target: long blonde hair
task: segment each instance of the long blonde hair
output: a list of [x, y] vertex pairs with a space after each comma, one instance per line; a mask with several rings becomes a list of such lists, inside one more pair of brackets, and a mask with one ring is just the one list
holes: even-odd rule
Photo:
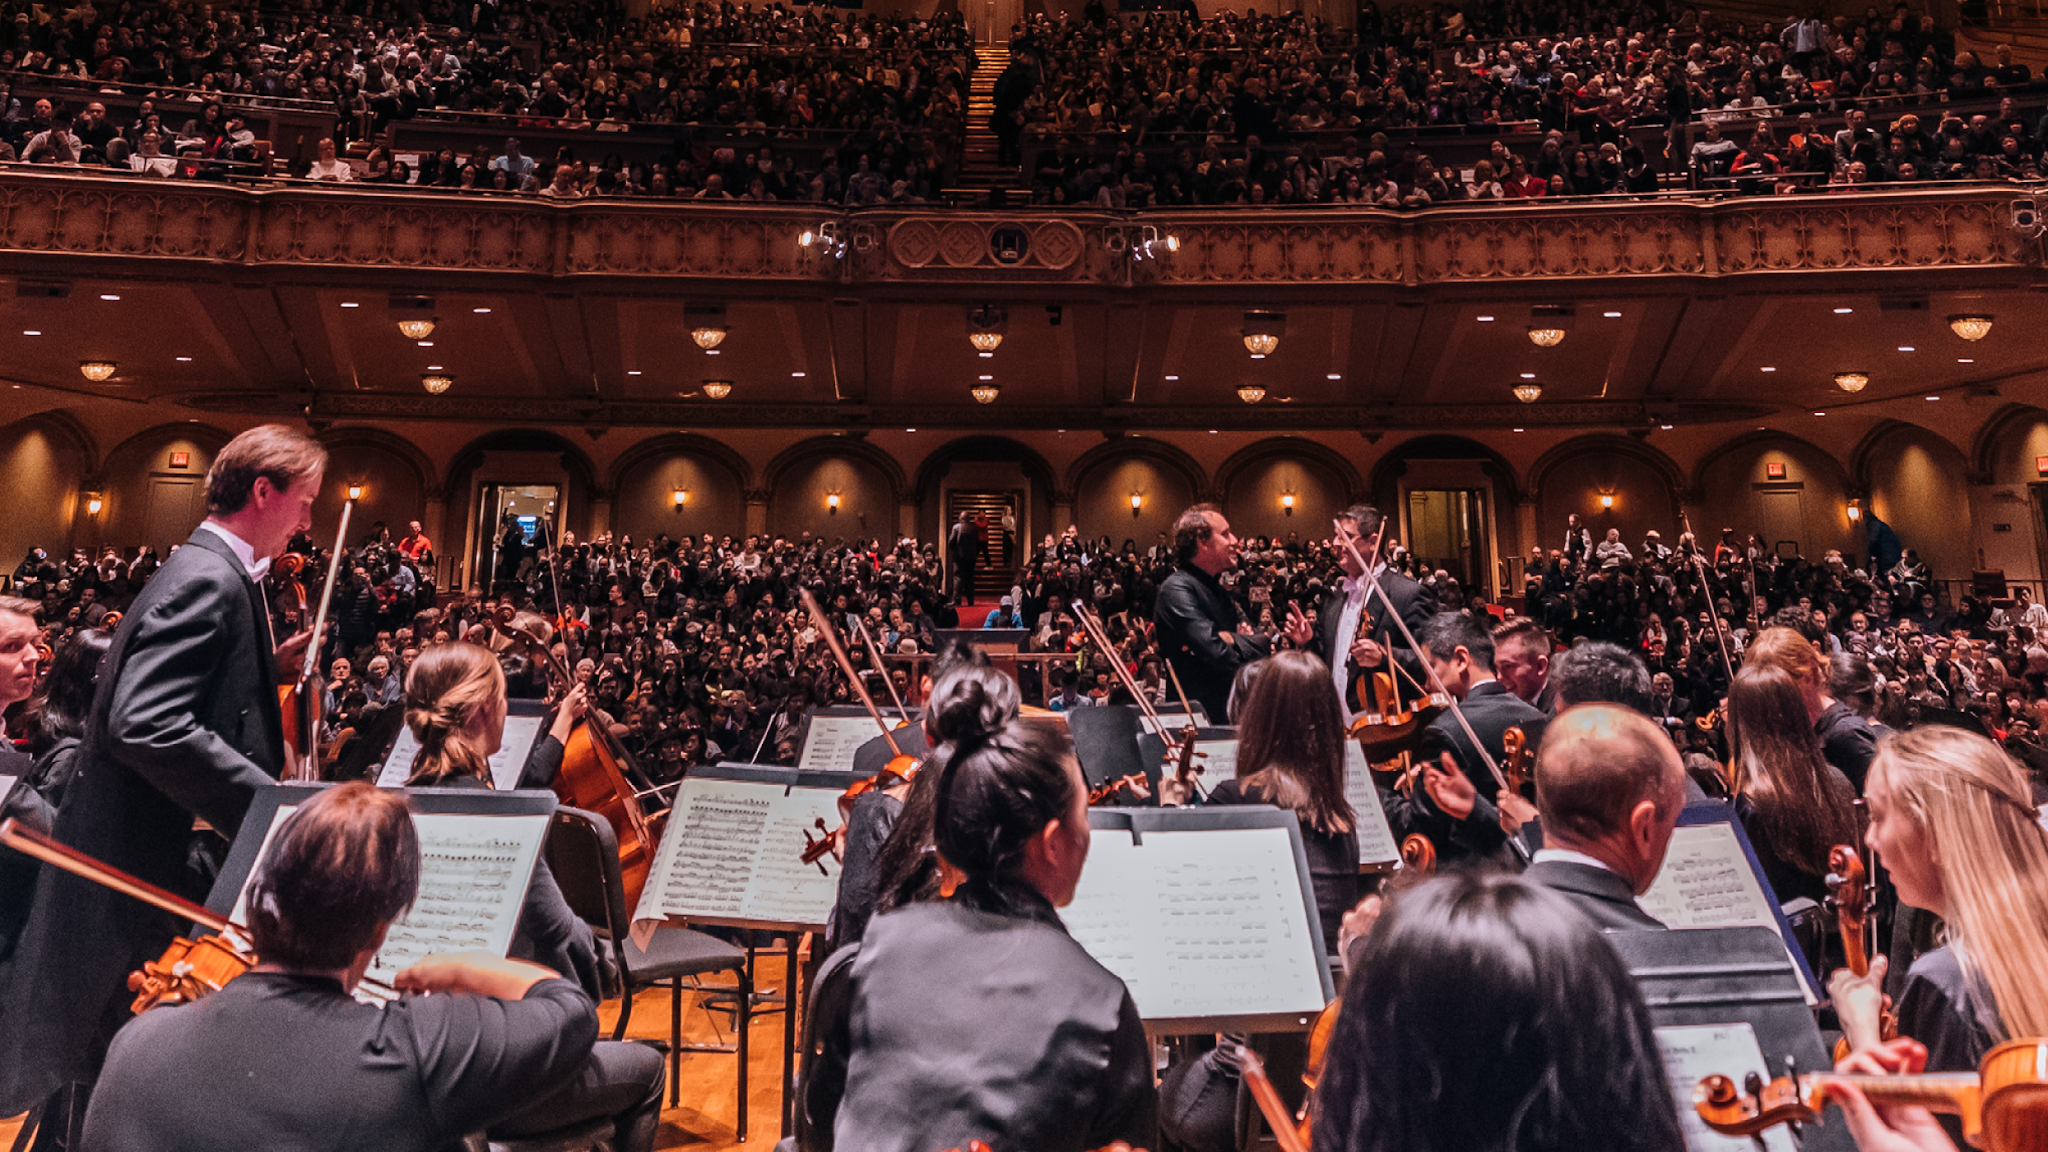
[[1869, 787], [1884, 790], [1907, 819], [1932, 838], [1945, 895], [1948, 941], [1967, 975], [1981, 981], [1994, 1000], [2002, 1039], [2048, 1035], [2048, 833], [2040, 826], [2025, 771], [1985, 737], [1947, 726], [1928, 726], [1884, 737], [1870, 770]]
[[421, 653], [406, 676], [405, 719], [421, 750], [408, 782], [415, 785], [429, 785], [465, 775], [489, 781], [488, 754], [472, 729], [476, 718], [495, 700], [504, 698], [507, 683], [497, 659], [488, 649], [465, 641], [434, 645]]

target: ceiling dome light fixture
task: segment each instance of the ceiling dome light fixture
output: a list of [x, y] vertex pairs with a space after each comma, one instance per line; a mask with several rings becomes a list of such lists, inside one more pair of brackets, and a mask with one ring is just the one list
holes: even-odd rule
[[1949, 318], [1948, 323], [1956, 335], [1967, 341], [1976, 342], [1988, 335], [1993, 325], [1993, 318], [1985, 315], [1956, 315]]
[[981, 383], [974, 386], [969, 391], [976, 402], [984, 405], [991, 404], [997, 400], [1000, 395], [1000, 387], [993, 383]]
[[421, 377], [421, 384], [426, 391], [432, 394], [437, 394], [445, 393], [452, 386], [453, 380], [452, 376], [441, 374], [426, 374]]
[[113, 376], [117, 369], [115, 362], [105, 361], [89, 360], [81, 362], [79, 368], [82, 375], [91, 382], [103, 382]]
[[1543, 390], [1540, 384], [1529, 382], [1525, 382], [1515, 385], [1512, 391], [1515, 397], [1524, 404], [1532, 404], [1540, 398]]
[[724, 325], [704, 325], [691, 328], [690, 337], [699, 348], [708, 351], [716, 348], [726, 337], [728, 330]]
[[1528, 338], [1534, 345], [1544, 348], [1554, 347], [1561, 343], [1567, 333], [1561, 328], [1533, 326], [1527, 329]]
[[1247, 404], [1258, 404], [1267, 396], [1267, 390], [1262, 386], [1247, 384], [1237, 388], [1236, 392], [1241, 401]]
[[983, 305], [969, 311], [967, 318], [968, 339], [973, 348], [984, 356], [990, 355], [1002, 344], [1005, 334], [1007, 315], [1005, 309], [991, 305]]
[[1851, 371], [1837, 373], [1834, 377], [1834, 382], [1842, 391], [1853, 394], [1861, 391], [1869, 384], [1870, 380], [1868, 373]]
[[398, 329], [404, 337], [410, 340], [423, 340], [431, 336], [436, 328], [437, 320], [433, 318], [399, 320], [397, 324]]
[[1539, 348], [1551, 348], [1560, 344], [1565, 338], [1576, 310], [1570, 306], [1538, 306], [1531, 309], [1529, 324], [1525, 330], [1530, 342]]
[[721, 400], [729, 396], [733, 388], [732, 381], [709, 380], [702, 383], [702, 390], [705, 396], [714, 400]]
[[1247, 311], [1243, 316], [1242, 340], [1247, 352], [1259, 359], [1276, 353], [1285, 326], [1285, 317], [1282, 313], [1261, 311]]

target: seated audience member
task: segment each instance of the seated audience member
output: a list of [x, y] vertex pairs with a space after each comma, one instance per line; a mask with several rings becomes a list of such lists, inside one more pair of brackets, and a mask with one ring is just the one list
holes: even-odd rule
[[1676, 750], [1655, 724], [1638, 714], [1609, 703], [1573, 707], [1550, 722], [1535, 767], [1536, 803], [1545, 840], [1524, 877], [1559, 892], [1595, 926], [1608, 930], [1665, 927], [1638, 907], [1635, 899], [1647, 891], [1660, 871], [1684, 802], [1686, 777]]
[[1560, 895], [1521, 878], [1463, 871], [1430, 881], [1394, 897], [1368, 937], [1359, 965], [1348, 982], [1315, 1097], [1313, 1143], [1318, 1152], [1429, 1152], [1512, 1148], [1519, 1152], [1668, 1151], [1685, 1146], [1646, 1007], [1625, 965], [1599, 932]]
[[574, 985], [539, 965], [477, 953], [431, 957], [401, 972], [394, 982], [409, 995], [378, 1008], [352, 998], [389, 928], [416, 898], [422, 865], [417, 836], [402, 796], [357, 782], [335, 786], [304, 803], [284, 824], [250, 887], [249, 925], [261, 964], [195, 1004], [151, 1010], [129, 1022], [114, 1039], [85, 1120], [83, 1147], [91, 1152], [178, 1152], [198, 1148], [352, 1147], [393, 1152], [444, 1150], [475, 1131], [506, 1138], [545, 1132], [602, 1116], [615, 1119], [619, 1152], [649, 1152], [654, 1146], [663, 1079], [660, 1052], [642, 1045], [598, 1041], [594, 1004]]

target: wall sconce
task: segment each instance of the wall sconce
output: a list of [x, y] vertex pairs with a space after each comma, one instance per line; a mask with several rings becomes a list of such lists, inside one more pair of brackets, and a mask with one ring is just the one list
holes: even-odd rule
[[841, 498], [839, 493], [834, 492], [827, 494], [825, 502], [828, 509], [828, 515], [836, 515], [841, 503]]
[[87, 492], [86, 497], [86, 505], [89, 516], [98, 516], [102, 511], [105, 505], [104, 496], [99, 492]]
[[1610, 493], [1601, 493], [1599, 500], [1600, 504], [1603, 510], [1610, 510], [1614, 507], [1615, 501], [1614, 495]]
[[1862, 511], [1859, 500], [1851, 500], [1846, 509], [1846, 513], [1848, 518], [1852, 523], [1861, 521]]
[[686, 489], [678, 488], [672, 492], [672, 502], [675, 509], [681, 510], [688, 504], [689, 494]]
[[1280, 497], [1280, 503], [1283, 509], [1283, 514], [1291, 517], [1296, 505], [1296, 498], [1294, 494], [1290, 493], [1283, 493]]
[[347, 486], [347, 499], [352, 502], [361, 500], [365, 491], [364, 485], [357, 483], [352, 483]]
[[1140, 514], [1143, 504], [1144, 497], [1138, 493], [1132, 493], [1129, 497], [1129, 502], [1134, 518]]

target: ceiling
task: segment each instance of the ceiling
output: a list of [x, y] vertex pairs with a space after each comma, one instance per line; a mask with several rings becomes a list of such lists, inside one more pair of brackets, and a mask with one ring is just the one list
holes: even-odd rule
[[[373, 290], [298, 278], [303, 272], [238, 269], [217, 279], [0, 279], [0, 379], [11, 385], [142, 404], [320, 415], [664, 425], [889, 425], [1059, 427], [1370, 425], [1440, 427], [1568, 424], [1708, 423], [2022, 384], [2047, 371], [2048, 296], [2017, 285], [1916, 295], [1810, 291], [1798, 276], [1760, 278], [1752, 291], [1705, 296], [1666, 280], [1655, 291], [1568, 296], [1557, 283], [1521, 285], [1488, 299], [1456, 291], [1327, 290], [1286, 301], [1186, 299], [1163, 289], [1064, 304], [943, 295], [945, 287], [920, 288], [923, 298], [838, 299], [806, 285], [786, 299], [735, 298], [726, 302], [727, 339], [712, 353], [691, 342], [684, 298], [552, 284], [536, 291], [446, 291], [384, 275]], [[1275, 355], [1254, 361], [1240, 339], [1246, 307], [1284, 310], [1284, 336]], [[392, 290], [430, 292], [436, 329], [424, 345], [399, 334]], [[993, 356], [980, 357], [967, 341], [967, 311], [984, 302], [1007, 308], [1006, 337]], [[1526, 336], [1533, 300], [1572, 308], [1561, 345], [1538, 349]], [[1956, 312], [1996, 316], [1991, 336], [1973, 345], [1952, 334], [1945, 319]], [[1846, 369], [1870, 374], [1869, 389], [1852, 398], [1832, 383]], [[101, 385], [81, 377], [80, 360], [112, 360], [117, 372]], [[1002, 390], [993, 406], [976, 406], [967, 391], [985, 375]], [[433, 371], [455, 378], [446, 395], [427, 397], [419, 377]], [[1544, 388], [1538, 404], [1516, 404], [1509, 390], [1528, 378]], [[1244, 384], [1266, 389], [1264, 403], [1247, 407], [1235, 393]], [[702, 395], [706, 379], [735, 385], [723, 402]]]

